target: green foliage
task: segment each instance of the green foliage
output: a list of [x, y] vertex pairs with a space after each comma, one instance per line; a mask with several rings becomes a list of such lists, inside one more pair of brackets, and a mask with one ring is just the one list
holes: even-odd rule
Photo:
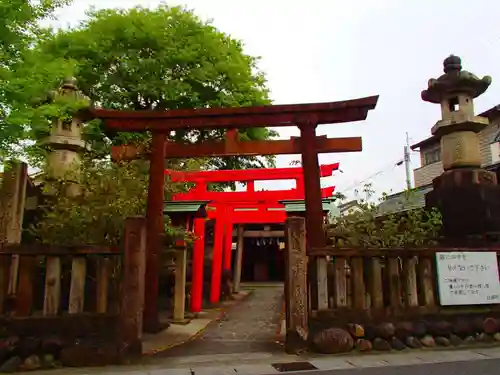
[[[50, 244], [69, 245], [93, 244], [98, 245], [119, 245], [122, 238], [125, 218], [135, 216], [145, 216], [148, 186], [148, 162], [141, 161], [119, 164], [103, 161], [96, 162], [94, 158], [86, 157], [81, 165], [79, 178], [82, 191], [82, 195], [76, 196], [67, 196], [68, 183], [63, 181], [45, 181], [44, 190], [53, 194], [48, 200], [43, 208], [43, 215], [29, 231], [39, 242]], [[179, 168], [194, 169], [198, 167], [195, 161], [185, 160], [170, 163], [167, 167], [174, 169]], [[184, 190], [184, 185], [167, 182], [165, 194], [167, 201], [173, 193]], [[170, 227], [167, 216], [166, 221], [166, 235], [184, 235], [183, 231]]]
[[[376, 204], [367, 202], [373, 195], [373, 191], [369, 183], [362, 188], [368, 199], [359, 201], [359, 210], [334, 218], [327, 228], [328, 237], [332, 238], [337, 245], [344, 246], [353, 246], [382, 248], [432, 245], [436, 243], [442, 224], [442, 218], [440, 213], [437, 209], [427, 210], [420, 208], [380, 215]], [[412, 198], [412, 191], [406, 191], [405, 199], [408, 203]], [[384, 195], [381, 201], [386, 200], [388, 195]]]
[[68, 4], [70, 0], [44, 0], [38, 1], [16, 0], [0, 0], [0, 160], [20, 152], [25, 145], [24, 140], [31, 139], [29, 128], [34, 109], [32, 105], [35, 98], [40, 98], [46, 96], [48, 89], [56, 87], [63, 76], [75, 70], [70, 61], [62, 59], [41, 60], [39, 54], [34, 54], [31, 47], [35, 40], [40, 41], [47, 35], [39, 28], [38, 21], [50, 17], [55, 9]]
[[[232, 107], [270, 104], [264, 76], [256, 67], [257, 59], [244, 54], [242, 43], [221, 32], [186, 9], [162, 5], [153, 10], [138, 7], [124, 10], [92, 10], [88, 12], [88, 19], [73, 29], [56, 31], [39, 41], [36, 51], [41, 61], [63, 60], [74, 64], [74, 74], [78, 79], [79, 86], [96, 104], [108, 108], [142, 110], [159, 110], [216, 107]], [[144, 135], [107, 132], [101, 122], [94, 122], [85, 129], [87, 139], [94, 149], [105, 146], [108, 140], [114, 145], [132, 142], [142, 142]], [[212, 167], [233, 169], [264, 166], [263, 158], [247, 157], [212, 160]], [[223, 137], [222, 130], [203, 131], [191, 130], [183, 132], [178, 131], [172, 138], [178, 141], [193, 142]], [[277, 134], [268, 128], [241, 130], [241, 139], [266, 139]]]
[[51, 16], [54, 10], [62, 6], [70, 4], [71, 0], [43, 0], [39, 1], [19, 0], [0, 0], [0, 66], [4, 67], [16, 61], [21, 57], [23, 50], [27, 48], [29, 44], [40, 30], [38, 22], [41, 20]]

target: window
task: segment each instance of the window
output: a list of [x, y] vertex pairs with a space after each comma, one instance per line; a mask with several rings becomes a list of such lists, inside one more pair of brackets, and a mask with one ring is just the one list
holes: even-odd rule
[[441, 161], [440, 148], [434, 148], [434, 149], [426, 151], [424, 151], [424, 165], [427, 165], [435, 163]]
[[449, 99], [449, 108], [450, 112], [458, 111], [459, 109], [459, 104], [458, 97], [454, 97]]

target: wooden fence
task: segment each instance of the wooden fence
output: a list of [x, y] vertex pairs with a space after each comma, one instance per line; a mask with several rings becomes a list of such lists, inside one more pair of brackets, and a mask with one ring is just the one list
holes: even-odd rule
[[35, 245], [12, 245], [0, 244], [0, 327], [0, 334], [6, 335], [43, 337], [49, 335], [55, 335], [66, 338], [98, 337], [111, 341], [124, 343], [122, 346], [139, 348], [142, 334], [142, 314], [144, 294], [145, 256], [145, 218], [128, 218], [126, 222], [123, 248], [85, 246], [79, 247], [70, 247]]
[[[310, 318], [322, 318], [337, 324], [352, 322], [360, 323], [398, 319], [412, 319], [432, 315], [455, 313], [462, 313], [473, 309], [494, 312], [500, 311], [498, 304], [475, 306], [440, 306], [436, 262], [436, 253], [447, 252], [481, 251], [493, 252], [500, 253], [500, 248], [400, 248], [380, 249], [328, 247], [322, 248], [306, 248], [305, 219], [297, 217], [287, 218], [286, 243], [286, 276], [285, 288], [287, 303], [287, 331], [291, 330], [297, 334], [297, 330], [307, 331], [310, 327]], [[313, 274], [308, 272], [313, 264], [317, 269]], [[315, 308], [311, 310], [311, 300], [317, 301]], [[317, 275], [314, 280], [309, 279], [312, 274]], [[318, 293], [314, 297], [311, 293]]]

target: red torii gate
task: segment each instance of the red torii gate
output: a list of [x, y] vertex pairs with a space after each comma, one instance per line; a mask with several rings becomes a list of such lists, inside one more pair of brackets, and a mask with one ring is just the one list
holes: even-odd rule
[[[173, 182], [182, 182], [195, 183], [194, 187], [187, 192], [174, 195], [173, 200], [182, 201], [209, 201], [208, 217], [216, 220], [213, 254], [212, 273], [210, 299], [211, 303], [217, 303], [220, 297], [221, 279], [222, 269], [231, 269], [232, 234], [233, 224], [252, 223], [285, 223], [286, 215], [283, 204], [277, 203], [281, 200], [304, 200], [303, 177], [303, 167], [290, 167], [285, 168], [205, 171], [183, 172], [165, 170], [165, 174], [169, 176]], [[192, 270], [191, 301], [191, 311], [196, 312], [201, 310], [202, 301], [205, 219], [197, 218], [194, 224], [194, 230], [197, 237], [194, 247]], [[292, 180], [296, 181], [296, 189], [273, 191], [255, 191], [255, 181], [272, 180]], [[247, 190], [238, 192], [207, 192], [207, 184], [215, 182], [247, 182]], [[329, 177], [339, 168], [339, 163], [320, 165], [320, 177]], [[331, 197], [334, 191], [334, 187], [321, 188], [321, 194], [323, 198]], [[255, 208], [259, 211], [236, 211], [245, 208]]]
[[[335, 102], [303, 104], [258, 106], [254, 107], [159, 110], [114, 110], [98, 108], [88, 108], [78, 114], [84, 122], [96, 118], [104, 120], [107, 129], [124, 132], [152, 132], [151, 148], [129, 145], [112, 147], [112, 160], [117, 161], [131, 160], [145, 156], [149, 157], [150, 165], [147, 210], [147, 236], [146, 287], [144, 311], [144, 330], [148, 332], [156, 332], [162, 328], [159, 322], [157, 305], [158, 291], [159, 265], [158, 259], [164, 227], [163, 215], [164, 195], [164, 162], [166, 158], [178, 158], [301, 154], [304, 171], [304, 187], [306, 210], [306, 225], [308, 246], [315, 247], [325, 246], [325, 237], [322, 226], [323, 215], [318, 158], [318, 153], [349, 152], [362, 151], [361, 137], [329, 138], [322, 136], [316, 136], [316, 126], [323, 124], [332, 124], [366, 120], [369, 111], [375, 108], [379, 96], [361, 98]], [[285, 126], [297, 126], [300, 130], [300, 137], [287, 140], [245, 141], [239, 139], [237, 130], [241, 128], [264, 127], [282, 127]], [[196, 144], [180, 144], [166, 140], [171, 131], [191, 129], [216, 129], [227, 129], [224, 140], [203, 142]]]

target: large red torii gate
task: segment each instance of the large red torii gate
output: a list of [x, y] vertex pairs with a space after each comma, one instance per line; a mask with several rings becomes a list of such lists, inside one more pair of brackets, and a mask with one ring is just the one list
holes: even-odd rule
[[[208, 217], [216, 220], [213, 256], [210, 301], [215, 304], [219, 301], [220, 295], [222, 269], [231, 269], [232, 237], [233, 224], [252, 223], [285, 223], [286, 213], [283, 205], [278, 203], [281, 200], [304, 200], [303, 177], [303, 167], [290, 167], [284, 168], [201, 171], [182, 172], [165, 170], [165, 174], [169, 176], [173, 182], [188, 182], [196, 185], [187, 192], [174, 195], [173, 201], [208, 201]], [[201, 310], [202, 300], [205, 221], [201, 218], [197, 218], [194, 224], [194, 231], [198, 239], [194, 242], [191, 293], [191, 311], [196, 312]], [[254, 185], [256, 181], [272, 180], [289, 180], [293, 178], [296, 182], [296, 189], [272, 191], [255, 191]], [[207, 184], [216, 182], [247, 182], [247, 191], [234, 192], [213, 192], [207, 190]], [[320, 165], [320, 177], [329, 177], [339, 168], [339, 163]], [[331, 197], [334, 191], [334, 187], [321, 188], [321, 194], [323, 198]], [[243, 208], [255, 208], [259, 211], [236, 211]]]
[[[112, 148], [112, 159], [116, 161], [125, 161], [147, 156], [150, 162], [147, 210], [147, 256], [146, 289], [144, 311], [144, 330], [148, 332], [157, 332], [160, 328], [157, 305], [158, 293], [159, 263], [158, 259], [164, 227], [163, 215], [164, 195], [164, 162], [166, 158], [181, 158], [262, 155], [301, 154], [304, 171], [304, 187], [306, 210], [306, 224], [308, 246], [319, 247], [325, 245], [325, 235], [323, 231], [323, 216], [318, 157], [318, 153], [347, 152], [362, 151], [361, 137], [339, 138], [329, 138], [316, 135], [316, 126], [323, 124], [332, 124], [366, 120], [369, 111], [375, 108], [379, 96], [361, 98], [335, 102], [303, 104], [258, 106], [254, 107], [159, 110], [114, 110], [98, 108], [88, 108], [78, 114], [84, 122], [96, 118], [104, 120], [107, 129], [124, 132], [152, 132], [151, 149], [133, 145], [117, 146]], [[245, 141], [239, 139], [237, 130], [241, 128], [297, 126], [300, 130], [300, 137], [287, 140]], [[204, 142], [197, 144], [177, 144], [167, 140], [167, 136], [171, 131], [191, 129], [215, 129], [227, 129], [224, 140]]]

